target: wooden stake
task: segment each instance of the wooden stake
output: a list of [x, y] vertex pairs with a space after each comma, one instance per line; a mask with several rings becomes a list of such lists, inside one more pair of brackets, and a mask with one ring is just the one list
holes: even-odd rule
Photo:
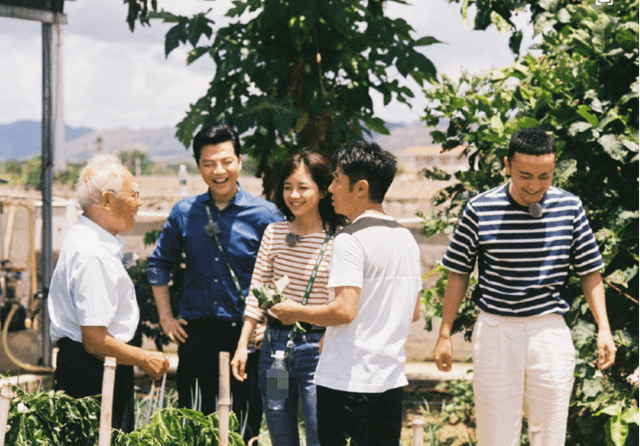
[[413, 434], [413, 441], [412, 446], [424, 446], [424, 426], [425, 422], [423, 416], [415, 415], [412, 420]]
[[116, 358], [112, 357], [106, 357], [104, 363], [104, 370], [102, 390], [101, 411], [98, 446], [109, 446], [111, 441], [113, 402], [113, 397], [115, 376], [116, 364]]
[[2, 389], [0, 395], [0, 446], [3, 446], [5, 443], [5, 438], [7, 425], [8, 415], [10, 407], [11, 399], [13, 398], [12, 387], [11, 383], [5, 380], [2, 384]]
[[219, 446], [228, 446], [229, 442], [229, 414], [231, 402], [230, 391], [230, 356], [229, 352], [219, 352], [219, 398], [218, 402], [219, 424]]

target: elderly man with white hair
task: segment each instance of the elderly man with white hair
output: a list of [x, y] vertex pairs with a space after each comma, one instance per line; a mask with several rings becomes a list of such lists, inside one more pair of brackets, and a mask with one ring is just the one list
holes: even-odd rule
[[48, 308], [51, 321], [50, 334], [59, 349], [54, 377], [56, 390], [62, 390], [72, 397], [79, 398], [101, 393], [105, 357], [115, 357], [117, 362], [113, 409], [113, 427], [126, 432], [132, 431], [134, 426], [134, 385], [133, 366], [138, 366], [154, 379], [160, 378], [168, 371], [169, 359], [161, 352], [144, 350], [128, 344], [133, 338], [138, 325], [139, 313], [133, 283], [122, 262], [124, 244], [119, 234], [132, 228], [141, 203], [135, 177], [113, 156], [101, 155], [93, 158], [82, 171], [77, 188], [77, 197], [83, 211], [78, 221], [67, 233], [53, 275], [49, 293]]

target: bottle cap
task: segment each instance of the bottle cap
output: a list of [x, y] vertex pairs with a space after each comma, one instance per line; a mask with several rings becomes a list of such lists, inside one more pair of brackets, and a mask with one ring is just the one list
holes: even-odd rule
[[285, 357], [285, 352], [282, 350], [278, 350], [280, 351], [276, 351], [274, 357], [276, 359], [284, 359]]

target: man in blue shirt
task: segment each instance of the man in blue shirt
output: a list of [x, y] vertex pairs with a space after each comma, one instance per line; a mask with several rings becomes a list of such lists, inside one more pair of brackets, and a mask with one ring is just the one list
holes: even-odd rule
[[527, 417], [531, 445], [564, 446], [569, 403], [572, 390], [575, 354], [570, 332], [562, 316], [571, 308], [571, 298], [566, 291], [571, 269], [579, 276], [583, 291], [598, 326], [598, 368], [605, 369], [614, 364], [616, 349], [609, 326], [602, 279], [599, 271], [604, 265], [579, 197], [552, 186], [556, 157], [556, 144], [552, 137], [539, 128], [528, 128], [516, 132], [511, 138], [508, 155], [504, 160], [510, 182], [470, 199], [442, 262], [449, 272], [444, 299], [442, 322], [434, 356], [438, 368], [443, 371], [451, 370], [452, 347], [450, 338], [451, 328], [467, 289], [469, 276], [477, 260], [479, 273], [472, 299], [480, 311], [473, 335], [474, 389], [479, 446], [509, 446], [519, 443], [523, 415]]
[[[194, 408], [197, 397], [202, 413], [207, 414], [215, 411], [218, 392], [219, 351], [234, 352], [241, 332], [245, 302], [255, 261], [263, 232], [268, 224], [282, 220], [281, 215], [274, 204], [246, 193], [237, 182], [242, 165], [240, 141], [236, 131], [226, 124], [204, 127], [195, 137], [193, 142], [194, 156], [201, 175], [208, 188], [207, 193], [180, 200], [173, 208], [165, 224], [155, 250], [148, 260], [147, 275], [153, 290], [163, 330], [173, 341], [179, 343], [177, 381], [180, 407]], [[179, 319], [172, 313], [168, 285], [173, 267], [180, 262], [185, 264], [183, 292], [179, 306]], [[247, 417], [248, 381], [242, 383], [232, 378], [233, 410], [241, 420]], [[259, 433], [260, 417], [245, 433], [245, 440]]]

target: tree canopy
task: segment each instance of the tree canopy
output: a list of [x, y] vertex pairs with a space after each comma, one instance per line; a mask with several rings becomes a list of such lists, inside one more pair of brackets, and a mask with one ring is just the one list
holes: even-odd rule
[[[265, 192], [269, 195], [279, 164], [286, 155], [305, 146], [330, 156], [337, 147], [373, 131], [388, 134], [382, 119], [375, 116], [371, 92], [376, 91], [382, 95], [385, 105], [394, 100], [407, 104], [414, 93], [396, 77], [411, 78], [424, 87], [435, 78], [436, 68], [417, 48], [438, 43], [434, 37], [413, 38], [413, 28], [404, 20], [388, 18], [384, 13], [384, 1], [404, 2], [400, 0], [318, 0], [298, 1], [276, 0], [237, 0], [225, 15], [233, 20], [226, 26], [217, 28], [206, 12], [190, 17], [179, 16], [166, 11], [148, 13], [148, 18], [160, 18], [174, 25], [165, 37], [166, 55], [182, 44], [190, 45], [188, 65], [203, 56], [211, 57], [215, 63], [215, 71], [208, 90], [194, 103], [178, 126], [177, 137], [188, 147], [195, 132], [203, 125], [224, 121], [235, 126], [243, 137], [245, 152], [259, 160], [256, 176], [264, 178]], [[145, 0], [135, 2], [138, 13], [147, 5]]]

